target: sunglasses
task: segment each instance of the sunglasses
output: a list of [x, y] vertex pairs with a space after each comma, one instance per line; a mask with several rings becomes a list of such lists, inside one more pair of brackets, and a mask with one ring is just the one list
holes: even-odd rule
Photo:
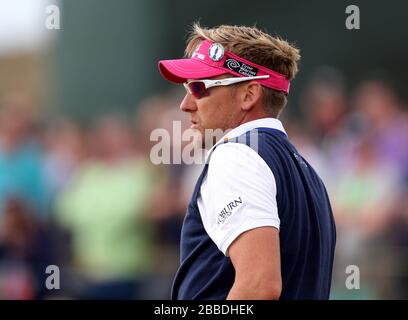
[[194, 80], [187, 82], [183, 83], [184, 86], [187, 92], [194, 96], [197, 99], [199, 99], [207, 95], [208, 95], [208, 89], [212, 87], [221, 86], [227, 86], [241, 82], [259, 79], [264, 79], [269, 78], [269, 75], [262, 75], [264, 76], [241, 77], [236, 77], [223, 79], [209, 80], [210, 79], [204, 80]]

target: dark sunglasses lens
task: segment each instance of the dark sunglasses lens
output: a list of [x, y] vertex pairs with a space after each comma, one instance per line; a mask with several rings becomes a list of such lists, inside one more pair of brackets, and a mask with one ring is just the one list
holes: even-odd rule
[[189, 84], [189, 88], [194, 97], [195, 97], [198, 99], [204, 96], [206, 89], [204, 83], [200, 82], [193, 82]]

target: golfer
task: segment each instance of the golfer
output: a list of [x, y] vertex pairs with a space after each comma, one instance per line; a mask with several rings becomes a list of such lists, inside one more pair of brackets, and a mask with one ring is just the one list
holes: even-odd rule
[[172, 290], [172, 299], [329, 299], [336, 235], [335, 225], [330, 203], [324, 184], [310, 164], [299, 153], [291, 143], [279, 118], [280, 113], [287, 103], [291, 80], [295, 77], [298, 69], [299, 51], [287, 42], [253, 27], [223, 25], [209, 29], [195, 24], [188, 40], [185, 59], [159, 61], [160, 74], [168, 80], [185, 86], [186, 94], [180, 105], [182, 111], [189, 113], [192, 127], [203, 135], [202, 141], [208, 142], [205, 135], [208, 130], [222, 129], [227, 134], [212, 146], [208, 153], [205, 166], [196, 184], [183, 224], [181, 238], [181, 263], [174, 280]]

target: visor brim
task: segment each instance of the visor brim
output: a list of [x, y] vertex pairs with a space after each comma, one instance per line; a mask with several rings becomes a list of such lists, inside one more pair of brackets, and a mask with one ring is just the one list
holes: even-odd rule
[[202, 79], [209, 78], [228, 73], [224, 70], [216, 67], [210, 66], [207, 64], [194, 59], [176, 59], [174, 60], [161, 60], [158, 64], [159, 70], [162, 76], [169, 81], [175, 83], [183, 83], [190, 79]]

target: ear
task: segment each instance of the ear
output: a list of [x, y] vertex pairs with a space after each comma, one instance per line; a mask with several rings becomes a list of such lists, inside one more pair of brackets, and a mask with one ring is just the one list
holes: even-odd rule
[[242, 86], [242, 91], [240, 95], [241, 101], [241, 109], [245, 111], [249, 111], [250, 110], [261, 101], [261, 100], [263, 93], [262, 87], [258, 82], [254, 81], [251, 81]]

